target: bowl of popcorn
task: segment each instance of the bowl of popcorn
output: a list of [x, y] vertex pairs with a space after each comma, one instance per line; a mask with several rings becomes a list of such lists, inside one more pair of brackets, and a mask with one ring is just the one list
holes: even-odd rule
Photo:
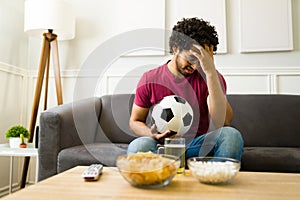
[[135, 154], [122, 155], [117, 158], [116, 164], [119, 171], [123, 178], [133, 186], [141, 188], [158, 188], [166, 186], [170, 183], [176, 174], [180, 164], [179, 158], [174, 156], [161, 154], [154, 154], [150, 152], [139, 152]]
[[236, 176], [240, 169], [240, 161], [239, 161], [235, 159], [218, 157], [192, 157], [187, 160], [188, 166], [192, 174], [199, 182], [209, 184], [224, 184], [229, 182]]

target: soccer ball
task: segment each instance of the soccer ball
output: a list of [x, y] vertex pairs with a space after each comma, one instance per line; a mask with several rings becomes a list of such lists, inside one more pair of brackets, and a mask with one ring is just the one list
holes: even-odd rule
[[171, 95], [163, 98], [160, 102], [155, 105], [154, 105], [151, 116], [152, 116], [152, 119], [156, 125], [157, 129], [158, 132], [162, 133], [168, 130], [175, 132], [182, 135], [186, 133], [189, 129], [192, 123], [193, 119], [193, 111], [189, 103], [183, 98], [179, 96], [175, 95]]

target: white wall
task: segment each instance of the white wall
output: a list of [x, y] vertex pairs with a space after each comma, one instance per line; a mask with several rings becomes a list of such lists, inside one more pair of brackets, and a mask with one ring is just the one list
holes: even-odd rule
[[[119, 32], [118, 24], [124, 15], [118, 12], [118, 0], [67, 0], [74, 6], [77, 18], [76, 23], [76, 39], [69, 41], [59, 41], [59, 52], [62, 78], [64, 102], [70, 102], [74, 100], [73, 91], [80, 92], [80, 99], [94, 95], [98, 96], [109, 93], [134, 91], [136, 83], [142, 73], [148, 69], [165, 62], [171, 55], [117, 57], [107, 67], [100, 63], [96, 63], [96, 67], [83, 71], [82, 66], [96, 48], [112, 40]], [[219, 70], [224, 74], [228, 85], [228, 93], [300, 94], [300, 44], [300, 0], [292, 0], [292, 10], [294, 51], [279, 52], [240, 53], [239, 30], [239, 0], [226, 0], [227, 48], [227, 53], [216, 55], [215, 60]], [[0, 0], [0, 88], [1, 93], [0, 132], [4, 133], [11, 125], [20, 124], [28, 125], [29, 121], [41, 47], [41, 40], [36, 38], [28, 38], [23, 32], [23, 14], [24, 0]], [[182, 0], [165, 0], [165, 13], [164, 20], [165, 28], [169, 31], [180, 18], [178, 2]], [[0, 189], [8, 185], [8, 165], [5, 159], [0, 158], [1, 165], [0, 178]], [[53, 77], [51, 77], [49, 97], [49, 107], [56, 106], [56, 101]], [[135, 10], [136, 4], [131, 5], [132, 0], [127, 0], [128, 4], [123, 5], [125, 11]], [[149, 16], [136, 16], [137, 19], [150, 18], [156, 15], [155, 9]], [[0, 133], [0, 143], [6, 142], [4, 136]], [[81, 80], [83, 84], [75, 86]], [[111, 53], [107, 55], [98, 55], [103, 58]], [[113, 52], [118, 49], [108, 49]], [[193, 5], [197, 7], [206, 5]]]
[[[8, 128], [14, 125], [19, 124], [26, 126], [27, 124], [27, 92], [26, 94], [28, 78], [26, 69], [27, 65], [27, 56], [28, 38], [23, 31], [23, 0], [1, 0], [0, 3], [0, 94], [0, 143], [6, 143], [5, 133]], [[9, 157], [0, 157], [0, 196], [3, 191], [8, 191], [9, 175]], [[19, 165], [21, 161], [15, 158], [14, 162], [15, 166], [14, 175], [14, 185], [18, 184], [19, 170]]]
[[[118, 15], [119, 9], [116, 8], [119, 0], [112, 0], [108, 1], [100, 0], [88, 0], [84, 1], [76, 0], [69, 0], [75, 7], [77, 17], [76, 26], [76, 38], [71, 41], [67, 41], [59, 43], [60, 51], [61, 66], [63, 75], [64, 94], [64, 102], [70, 102], [73, 100], [72, 91], [76, 91], [80, 90], [80, 97], [82, 98], [93, 95], [100, 95], [115, 92], [121, 89], [115, 88], [121, 80], [130, 85], [124, 92], [131, 91], [142, 72], [156, 65], [164, 63], [171, 55], [159, 56], [117, 57], [109, 66], [105, 66], [99, 61], [93, 69], [87, 70], [82, 68], [83, 63], [86, 62], [92, 52], [98, 47], [114, 39], [118, 32], [118, 20], [123, 17]], [[227, 46], [227, 53], [216, 55], [215, 60], [219, 70], [224, 74], [229, 86], [228, 93], [293, 93], [300, 94], [300, 89], [295, 86], [294, 82], [299, 80], [300, 56], [300, 41], [299, 36], [300, 12], [300, 2], [296, 0], [292, 0], [292, 11], [294, 43], [294, 50], [278, 52], [240, 53], [239, 26], [239, 0], [226, 0]], [[178, 14], [180, 9], [177, 5], [180, 0], [165, 0], [165, 20], [165, 29], [170, 30], [177, 21], [182, 18]], [[33, 75], [36, 74], [34, 70], [38, 64], [38, 60], [40, 44], [36, 39], [31, 39], [29, 43], [29, 68], [33, 70]], [[79, 80], [89, 80], [89, 86], [92, 91], [88, 91], [79, 87], [73, 88], [76, 83], [76, 78]], [[131, 3], [136, 0], [127, 0], [128, 4], [127, 7], [122, 4], [124, 10], [132, 11], [137, 10]], [[55, 105], [55, 98], [50, 101], [50, 106]], [[145, 16], [135, 16], [144, 20]], [[99, 57], [109, 55], [109, 51], [106, 55], [99, 55]], [[101, 86], [95, 84], [98, 80]], [[206, 5], [194, 5], [195, 7]], [[110, 52], [115, 49], [109, 49]], [[105, 71], [105, 74], [99, 73]], [[167, 43], [168, 37], [165, 38]], [[75, 76], [79, 73], [78, 77]]]

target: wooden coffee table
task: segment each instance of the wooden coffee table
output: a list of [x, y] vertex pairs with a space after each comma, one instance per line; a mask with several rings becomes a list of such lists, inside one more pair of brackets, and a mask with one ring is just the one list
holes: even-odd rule
[[300, 195], [300, 174], [284, 173], [267, 173], [245, 172], [240, 172], [231, 183], [224, 185], [208, 185], [199, 183], [187, 170], [186, 175], [177, 175], [169, 185], [163, 188], [157, 189], [141, 189], [130, 186], [119, 173], [117, 168], [109, 167], [105, 167], [99, 180], [95, 182], [85, 182], [81, 177], [81, 173], [88, 167], [79, 166], [52, 177], [7, 196], [2, 199], [16, 199], [20, 200], [25, 199], [35, 200], [46, 199], [66, 199], [74, 200], [81, 199], [133, 199], [162, 199], [166, 200], [175, 199], [220, 199], [224, 200], [229, 199], [261, 199], [265, 200], [270, 199], [299, 199]]

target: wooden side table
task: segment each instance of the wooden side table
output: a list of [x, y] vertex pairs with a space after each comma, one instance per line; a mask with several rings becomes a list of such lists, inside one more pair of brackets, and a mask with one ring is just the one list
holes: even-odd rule
[[9, 193], [13, 192], [12, 191], [12, 187], [13, 169], [13, 161], [14, 157], [36, 157], [36, 167], [35, 182], [37, 182], [38, 178], [38, 167], [39, 169], [38, 162], [38, 149], [36, 148], [34, 148], [33, 144], [29, 143], [31, 144], [27, 144], [27, 148], [11, 148], [10, 149], [9, 144], [0, 144], [0, 156], [5, 156], [10, 157], [10, 167], [9, 186]]

